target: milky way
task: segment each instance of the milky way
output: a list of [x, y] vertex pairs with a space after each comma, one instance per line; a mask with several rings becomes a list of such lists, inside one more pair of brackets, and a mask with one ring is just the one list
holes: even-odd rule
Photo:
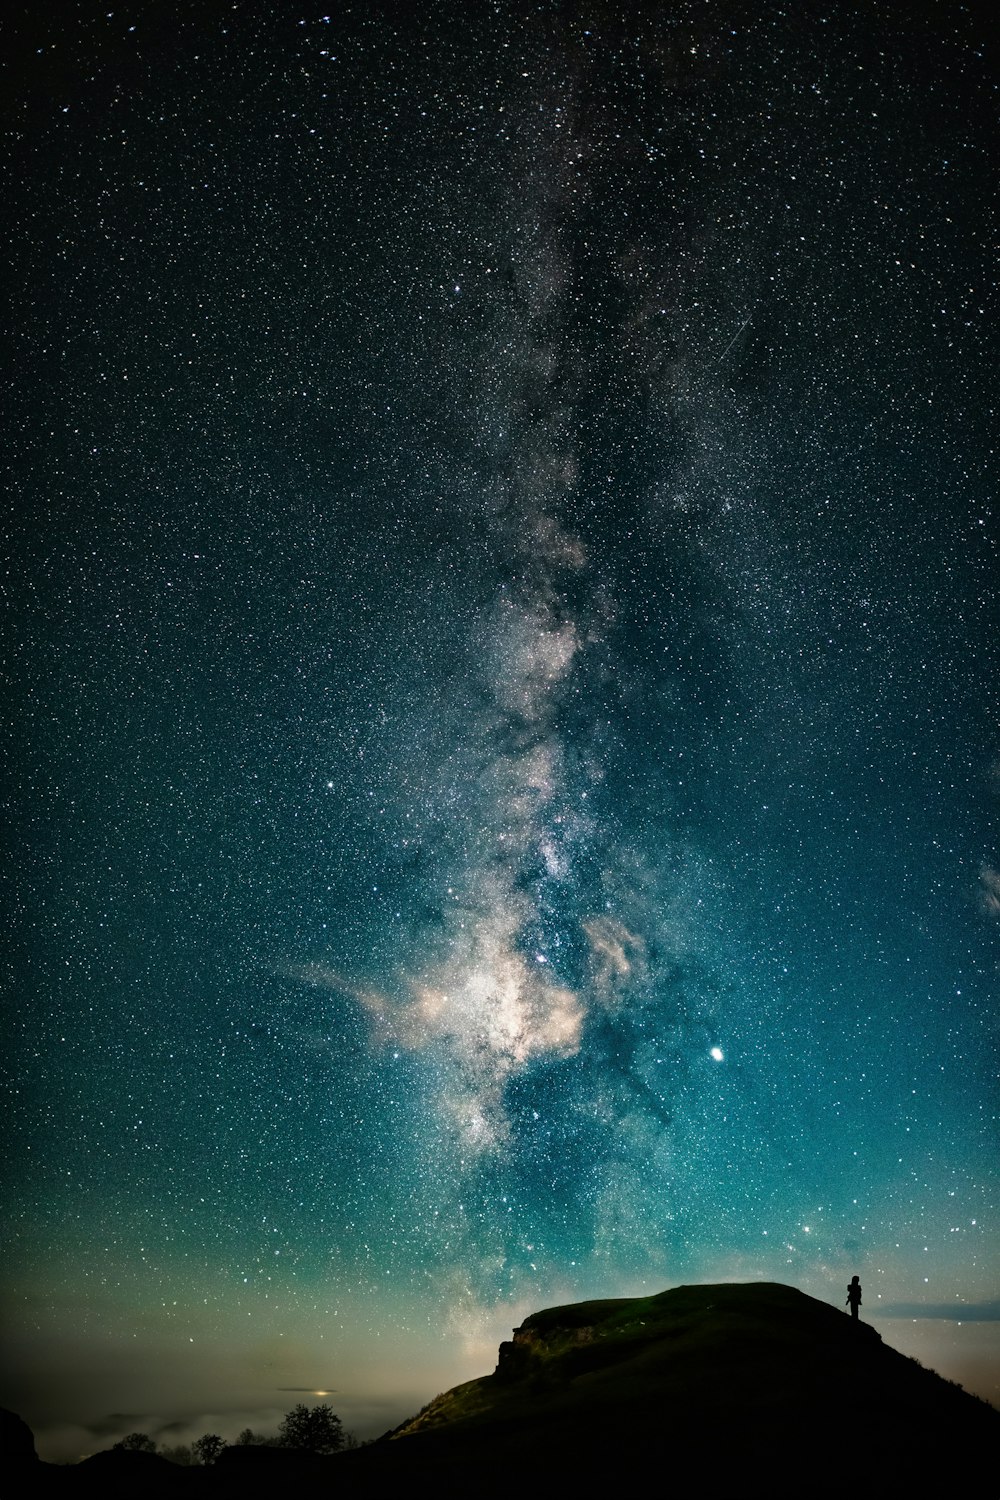
[[[14, 1341], [3, 1398], [78, 1452], [132, 1403], [148, 1430], [213, 1412], [220, 1432], [279, 1410], [276, 1387], [333, 1386], [370, 1431], [484, 1362], [493, 1338], [531, 1306], [713, 1277], [778, 1278], [835, 1301], [855, 1270], [890, 1342], [918, 1304], [956, 1339], [949, 1368], [996, 1392], [997, 1370], [956, 1328], [983, 1320], [996, 1292], [997, 558], [987, 405], [996, 353], [990, 309], [988, 75], [978, 23], [963, 11], [880, 6], [878, 17], [761, 5], [422, 8], [415, 15], [171, 4], [20, 18], [12, 25], [16, 328], [6, 662], [11, 894], [7, 1302]], [[214, 1373], [194, 1378], [187, 1362], [207, 1344]]]

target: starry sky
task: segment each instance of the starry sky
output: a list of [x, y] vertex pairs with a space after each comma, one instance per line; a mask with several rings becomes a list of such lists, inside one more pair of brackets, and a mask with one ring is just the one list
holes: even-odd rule
[[16, 6], [5, 27], [3, 104], [11, 147], [14, 355], [9, 367], [3, 717], [6, 775], [4, 1400], [34, 1424], [44, 1456], [77, 1456], [138, 1427], [164, 1440], [269, 1423], [319, 1388], [360, 1435], [383, 1431], [446, 1386], [493, 1368], [496, 1342], [532, 1308], [716, 1278], [783, 1280], [839, 1305], [854, 1271], [885, 1339], [1000, 1400], [997, 1228], [998, 572], [988, 410], [995, 359], [986, 21], [961, 4], [846, 6], [730, 0], [321, 7], [208, 0]]

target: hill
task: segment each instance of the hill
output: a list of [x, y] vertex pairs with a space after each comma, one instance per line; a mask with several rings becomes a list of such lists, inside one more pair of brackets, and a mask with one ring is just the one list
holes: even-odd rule
[[683, 1286], [648, 1298], [590, 1302], [545, 1310], [530, 1316], [502, 1347], [495, 1373], [449, 1390], [376, 1446], [356, 1456], [395, 1469], [476, 1470], [496, 1494], [515, 1485], [515, 1475], [556, 1478], [580, 1484], [644, 1481], [653, 1469], [663, 1482], [718, 1495], [834, 1494], [847, 1485], [896, 1495], [981, 1480], [1000, 1444], [1000, 1413], [887, 1346], [872, 1327], [783, 1284]]

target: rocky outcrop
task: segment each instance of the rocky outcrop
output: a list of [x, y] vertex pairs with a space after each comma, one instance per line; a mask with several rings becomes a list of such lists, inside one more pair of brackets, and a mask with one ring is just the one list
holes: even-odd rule
[[540, 1366], [542, 1357], [565, 1353], [569, 1349], [590, 1344], [594, 1338], [594, 1327], [588, 1324], [569, 1326], [555, 1324], [543, 1330], [529, 1321], [513, 1330], [512, 1340], [500, 1343], [494, 1378], [501, 1382], [517, 1380]]

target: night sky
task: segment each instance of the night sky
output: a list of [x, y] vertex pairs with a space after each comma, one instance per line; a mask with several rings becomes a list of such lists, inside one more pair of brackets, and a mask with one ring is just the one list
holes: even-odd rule
[[990, 471], [995, 366], [987, 19], [963, 6], [736, 3], [336, 4], [107, 3], [16, 6], [3, 43], [15, 329], [3, 463], [10, 521], [4, 566], [6, 1212], [4, 1400], [36, 1427], [44, 1456], [77, 1456], [138, 1427], [165, 1441], [268, 1424], [315, 1389], [362, 1435], [382, 1431], [448, 1385], [492, 1369], [497, 1341], [537, 1307], [709, 1279], [781, 1279], [840, 1306], [854, 1271], [885, 1340], [1000, 1400], [996, 953], [1000, 917], [997, 524]]

